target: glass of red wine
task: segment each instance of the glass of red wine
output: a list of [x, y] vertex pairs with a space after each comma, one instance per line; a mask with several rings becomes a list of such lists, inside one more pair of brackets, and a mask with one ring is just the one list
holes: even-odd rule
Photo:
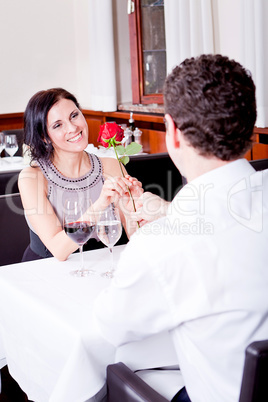
[[91, 208], [91, 200], [82, 200], [76, 199], [78, 200], [66, 200], [64, 207], [64, 211], [63, 222], [65, 233], [79, 246], [80, 254], [80, 268], [77, 269], [70, 272], [70, 274], [79, 277], [84, 277], [95, 273], [95, 271], [91, 269], [87, 269], [84, 267], [83, 252], [83, 246], [92, 236], [95, 230], [95, 215]]

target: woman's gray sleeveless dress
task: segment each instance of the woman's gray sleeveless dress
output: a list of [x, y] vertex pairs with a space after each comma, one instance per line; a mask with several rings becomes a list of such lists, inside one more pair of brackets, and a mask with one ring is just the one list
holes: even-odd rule
[[[102, 189], [104, 180], [103, 175], [103, 168], [100, 160], [95, 154], [88, 154], [91, 164], [91, 168], [89, 172], [78, 178], [74, 179], [63, 176], [56, 168], [51, 161], [39, 161], [39, 165], [48, 183], [48, 198], [61, 224], [63, 223], [63, 207], [66, 199], [75, 199], [78, 197], [89, 197], [94, 203], [98, 198]], [[30, 244], [25, 251], [22, 261], [28, 261], [36, 259], [51, 257], [52, 255], [34, 231], [29, 222], [25, 216], [30, 229]], [[97, 240], [96, 236], [88, 240], [88, 248], [85, 244], [84, 250], [103, 247], [102, 243]]]

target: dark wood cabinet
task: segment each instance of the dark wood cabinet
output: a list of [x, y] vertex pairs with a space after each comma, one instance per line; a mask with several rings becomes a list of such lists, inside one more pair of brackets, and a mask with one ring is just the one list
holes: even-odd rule
[[[136, 125], [142, 132], [142, 136], [141, 138], [144, 152], [152, 154], [162, 153], [167, 151], [165, 141], [165, 128], [163, 120], [164, 114], [157, 114], [137, 112], [133, 111], [133, 117]], [[100, 127], [103, 123], [110, 121], [114, 121], [120, 124], [128, 124], [130, 114], [129, 111], [103, 112], [88, 110], [82, 110], [88, 124], [89, 130], [89, 142], [94, 144], [94, 146], [98, 146], [99, 144], [97, 140]], [[268, 128], [261, 128], [255, 127], [254, 132], [254, 147], [248, 152], [246, 156], [248, 160], [252, 160], [268, 158]], [[0, 115], [0, 131], [5, 130], [16, 129], [23, 128], [23, 113], [16, 113], [12, 114], [4, 114]]]
[[129, 0], [130, 7], [128, 11], [129, 15], [129, 28], [130, 50], [131, 62], [132, 84], [132, 100], [133, 104], [152, 104], [154, 103], [163, 104], [163, 86], [166, 75], [166, 53], [165, 32], [164, 9], [164, 0]]
[[[135, 121], [135, 125], [142, 131], [142, 143], [144, 152], [152, 154], [167, 152], [165, 141], [165, 128], [163, 120], [164, 114], [159, 114], [137, 113], [133, 112], [133, 117]], [[88, 110], [84, 110], [83, 112], [88, 123], [89, 127], [89, 141], [98, 147], [97, 139], [100, 125], [107, 121], [115, 121], [119, 124], [128, 124], [129, 112], [120, 112], [122, 111], [108, 113], [100, 112], [96, 112]], [[268, 128], [262, 128], [254, 127], [254, 144], [251, 150], [246, 155], [247, 160], [252, 160], [268, 158]]]
[[[142, 132], [142, 136], [141, 139], [143, 147], [143, 151], [149, 153], [161, 153], [167, 151], [165, 143], [165, 128], [163, 120], [163, 115], [159, 115], [140, 113], [135, 113], [134, 111], [133, 116], [135, 122], [135, 126], [139, 128]], [[97, 140], [100, 125], [106, 122], [113, 121], [119, 124], [129, 124], [128, 122], [130, 113], [128, 112], [96, 112], [88, 110], [83, 110], [83, 113], [87, 121], [89, 128], [89, 142], [93, 143], [96, 146], [100, 145]]]

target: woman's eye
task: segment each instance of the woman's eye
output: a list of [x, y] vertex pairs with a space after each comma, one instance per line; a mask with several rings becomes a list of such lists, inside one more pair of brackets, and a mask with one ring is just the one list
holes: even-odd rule
[[78, 116], [78, 112], [76, 112], [72, 114], [71, 117], [73, 119], [77, 117]]
[[54, 125], [53, 128], [54, 129], [58, 129], [56, 128], [60, 127], [60, 124], [58, 123]]

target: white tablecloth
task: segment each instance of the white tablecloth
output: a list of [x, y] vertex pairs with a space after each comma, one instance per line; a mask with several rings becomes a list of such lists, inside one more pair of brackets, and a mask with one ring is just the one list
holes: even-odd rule
[[[69, 272], [78, 265], [79, 255], [74, 253], [64, 263], [52, 258], [0, 267], [0, 360], [6, 358], [10, 372], [31, 400], [38, 402], [83, 402], [97, 394], [105, 384], [106, 366], [115, 361], [123, 361], [133, 369], [163, 366], [177, 363], [175, 352], [167, 334], [160, 335], [153, 340], [147, 340], [126, 345], [116, 350], [101, 337], [93, 323], [92, 316], [93, 301], [102, 289], [109, 285], [110, 280], [102, 277], [98, 274], [83, 278], [72, 277]], [[105, 270], [109, 261], [109, 251], [105, 248], [84, 253], [85, 264], [93, 268], [99, 273]], [[115, 260], [117, 260], [124, 246], [114, 247]]]
[[22, 157], [20, 157], [14, 156], [13, 162], [12, 163], [11, 157], [2, 157], [0, 160], [0, 173], [3, 172], [15, 172], [20, 171], [27, 166], [24, 162]]

